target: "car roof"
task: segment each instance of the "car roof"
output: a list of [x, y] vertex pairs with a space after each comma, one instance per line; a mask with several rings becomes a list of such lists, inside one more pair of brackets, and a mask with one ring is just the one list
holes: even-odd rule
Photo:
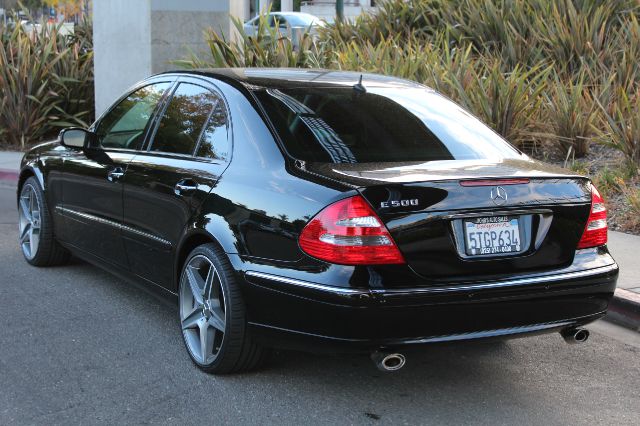
[[[284, 12], [278, 11], [272, 11], [274, 12], [270, 12], [266, 15], [277, 16], [294, 16], [307, 17], [312, 18], [319, 21], [321, 20], [320, 18], [312, 14], [304, 12], [298, 12], [288, 11]], [[256, 20], [260, 18], [261, 14], [259, 14], [246, 21], [247, 22], [251, 22]]]
[[271, 15], [282, 15], [301, 16], [309, 16], [318, 19], [320, 19], [314, 15], [304, 12], [296, 12], [290, 11], [286, 12], [277, 11], [273, 12], [270, 12]]
[[250, 90], [265, 89], [312, 88], [320, 88], [353, 86], [359, 82], [361, 77], [363, 87], [418, 88], [423, 88], [427, 87], [415, 82], [399, 78], [370, 73], [346, 71], [340, 71], [321, 69], [279, 68], [211, 68], [209, 69], [199, 69], [187, 71], [175, 71], [171, 73], [203, 75], [220, 79], [237, 85], [241, 85]]

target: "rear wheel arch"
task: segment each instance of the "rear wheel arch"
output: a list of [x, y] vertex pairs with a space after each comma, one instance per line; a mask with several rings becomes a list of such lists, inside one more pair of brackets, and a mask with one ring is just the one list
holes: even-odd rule
[[174, 281], [175, 289], [178, 289], [179, 282], [183, 267], [188, 258], [189, 254], [197, 247], [204, 244], [213, 243], [224, 252], [222, 245], [219, 242], [214, 236], [202, 229], [195, 229], [185, 235], [179, 245], [176, 251], [174, 273]]
[[[191, 272], [182, 276], [178, 286], [179, 318], [184, 342], [191, 359], [199, 368], [208, 373], [223, 374], [251, 370], [261, 365], [268, 356], [269, 352], [255, 342], [247, 329], [246, 307], [235, 277], [233, 268], [219, 244], [209, 242], [199, 246], [190, 252], [195, 256], [188, 256], [182, 268]], [[203, 274], [202, 270], [208, 263], [211, 268]], [[213, 350], [214, 360], [209, 360]], [[212, 329], [214, 336], [209, 335]]]

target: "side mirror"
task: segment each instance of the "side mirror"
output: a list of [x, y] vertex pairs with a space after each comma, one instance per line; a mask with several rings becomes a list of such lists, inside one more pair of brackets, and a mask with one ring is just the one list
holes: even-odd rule
[[89, 131], [85, 129], [79, 128], [66, 128], [61, 131], [59, 137], [62, 145], [71, 148], [81, 149], [88, 148], [91, 144], [93, 134]]

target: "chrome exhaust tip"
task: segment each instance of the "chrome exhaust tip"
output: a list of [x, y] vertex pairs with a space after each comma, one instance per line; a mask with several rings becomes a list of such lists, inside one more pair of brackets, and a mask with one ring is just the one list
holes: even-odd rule
[[371, 354], [371, 357], [374, 363], [379, 370], [385, 372], [390, 372], [400, 370], [406, 364], [406, 359], [404, 355], [399, 353], [393, 353], [380, 351], [376, 351]]
[[570, 328], [561, 331], [560, 334], [568, 344], [577, 344], [586, 342], [588, 340], [590, 333], [587, 329], [577, 328]]

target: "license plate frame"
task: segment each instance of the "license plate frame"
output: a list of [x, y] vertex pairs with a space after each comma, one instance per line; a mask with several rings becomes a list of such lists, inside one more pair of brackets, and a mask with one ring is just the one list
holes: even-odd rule
[[523, 244], [523, 224], [518, 216], [513, 216], [505, 215], [503, 216], [483, 216], [465, 219], [462, 222], [464, 245], [464, 252], [468, 257], [505, 256], [518, 254], [523, 252], [525, 248]]

